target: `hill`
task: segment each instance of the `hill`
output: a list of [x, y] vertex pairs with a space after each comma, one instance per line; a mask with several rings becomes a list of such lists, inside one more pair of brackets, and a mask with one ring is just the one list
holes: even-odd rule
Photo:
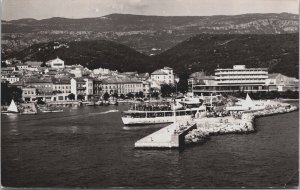
[[92, 41], [85, 41], [63, 42], [53, 42], [36, 44], [24, 50], [18, 52], [14, 52], [10, 54], [3, 57], [3, 59], [14, 57], [23, 61], [31, 60], [35, 60], [45, 62], [51, 59], [58, 57], [64, 60], [66, 65], [79, 64], [89, 68], [89, 69], [93, 69], [101, 67], [107, 68], [112, 70], [125, 71], [135, 71], [144, 72], [153, 69], [149, 57], [134, 50], [128, 47], [114, 42], [103, 40], [96, 40]]
[[270, 73], [279, 72], [288, 76], [298, 77], [299, 57], [299, 41], [298, 34], [262, 35], [235, 34], [229, 35], [209, 35], [198, 35], [187, 40], [164, 52], [154, 57], [153, 62], [159, 65], [164, 65], [172, 67], [179, 71], [184, 71], [188, 73], [202, 70], [207, 72], [209, 74], [213, 74], [215, 69], [219, 66], [221, 68], [230, 68], [236, 64], [242, 64], [248, 67], [268, 67]]
[[219, 66], [221, 68], [230, 68], [236, 64], [242, 64], [248, 67], [268, 67], [270, 73], [279, 72], [288, 76], [298, 77], [298, 70], [299, 44], [298, 34], [282, 34], [278, 35], [270, 34], [202, 34], [190, 38], [183, 42], [164, 52], [154, 56], [148, 56], [138, 52], [133, 49], [121, 44], [115, 42], [103, 40], [95, 40], [64, 42], [62, 41], [36, 44], [24, 50], [4, 55], [3, 59], [15, 57], [24, 61], [29, 60], [36, 60], [45, 62], [58, 56], [66, 61], [66, 64], [80, 64], [91, 69], [102, 67], [122, 71], [151, 72], [156, 69], [166, 66], [174, 68], [177, 73], [182, 73], [187, 74], [198, 71], [205, 71], [209, 74], [213, 74], [215, 69]]
[[123, 44], [148, 55], [152, 55], [160, 53], [195, 35], [202, 34], [270, 34], [293, 33], [298, 32], [298, 15], [284, 13], [279, 14], [250, 14], [227, 16], [223, 15], [211, 16], [151, 16], [123, 14], [113, 14], [95, 18], [91, 18], [73, 19], [56, 17], [42, 20], [28, 19], [24, 19], [8, 21], [2, 21], [2, 43], [3, 51], [8, 51], [21, 50], [34, 44], [60, 40], [68, 41], [83, 40], [111, 40]]

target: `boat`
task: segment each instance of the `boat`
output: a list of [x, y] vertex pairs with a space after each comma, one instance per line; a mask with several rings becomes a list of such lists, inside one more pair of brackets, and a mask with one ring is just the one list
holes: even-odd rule
[[43, 110], [40, 112], [47, 113], [52, 113], [63, 112], [63, 110], [61, 109], [57, 109], [59, 110]]
[[95, 106], [97, 104], [93, 101], [89, 102], [85, 105], [90, 106]]
[[103, 101], [101, 100], [97, 101], [95, 104], [98, 106], [102, 106], [103, 105]]
[[198, 99], [192, 100], [188, 99], [174, 100], [173, 104], [170, 102], [164, 102], [152, 104], [135, 104], [132, 108], [127, 111], [121, 112], [122, 116], [122, 120], [125, 125], [159, 124], [164, 123], [171, 123], [175, 121], [175, 120], [179, 120], [188, 119], [195, 116], [200, 117], [206, 114], [206, 108], [203, 104], [202, 105], [203, 101]]
[[116, 98], [110, 98], [109, 101], [109, 105], [118, 105], [118, 102]]
[[2, 111], [2, 113], [8, 115], [15, 114], [19, 113], [19, 111], [13, 99], [12, 100], [8, 108], [7, 107], [7, 111]]

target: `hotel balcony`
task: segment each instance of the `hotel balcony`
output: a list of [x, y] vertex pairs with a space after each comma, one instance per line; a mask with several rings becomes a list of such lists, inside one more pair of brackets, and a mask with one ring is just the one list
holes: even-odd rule
[[265, 80], [226, 80], [222, 81], [217, 81], [218, 84], [247, 84], [251, 83], [258, 84], [265, 84]]
[[219, 71], [215, 72], [215, 75], [247, 75], [245, 74], [252, 75], [266, 75], [267, 77], [268, 72], [266, 71]]
[[267, 79], [268, 77], [267, 75], [263, 75], [247, 76], [237, 76], [227, 75], [225, 76], [219, 76], [215, 77], [215, 80], [226, 79]]

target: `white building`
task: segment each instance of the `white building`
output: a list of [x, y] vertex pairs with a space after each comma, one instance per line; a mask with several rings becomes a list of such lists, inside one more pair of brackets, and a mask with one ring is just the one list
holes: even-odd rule
[[124, 94], [125, 95], [129, 93], [136, 93], [143, 92], [144, 90], [143, 82], [135, 78], [130, 78], [126, 76], [112, 76], [102, 80], [101, 89], [102, 87], [103, 93], [108, 92], [106, 93], [112, 94], [116, 93], [120, 95], [120, 94]]
[[28, 65], [24, 64], [16, 64], [16, 66], [18, 69], [19, 70], [24, 70], [28, 69]]
[[93, 95], [93, 79], [91, 78], [72, 78], [71, 81], [71, 94], [72, 92], [75, 96], [76, 101], [78, 99], [78, 95], [80, 95], [84, 96], [84, 99], [87, 100], [88, 100], [89, 96]]
[[214, 79], [204, 84], [197, 85], [193, 85], [193, 92], [200, 93], [208, 93], [215, 92], [219, 93], [224, 92], [238, 92], [242, 91], [245, 92], [249, 92], [268, 91], [269, 86], [266, 83], [268, 76], [268, 68], [246, 68], [245, 65], [234, 65], [233, 68], [216, 69]]
[[261, 85], [266, 83], [266, 79], [268, 78], [268, 69], [266, 68], [246, 68], [245, 65], [234, 65], [232, 70], [231, 68], [225, 69], [216, 69], [215, 72], [216, 77], [215, 78], [217, 84], [222, 85], [231, 85], [235, 84], [252, 85]]
[[274, 86], [275, 88], [272, 90], [281, 91], [285, 91], [289, 90], [294, 91], [298, 91], [299, 89], [299, 79], [297, 79], [293, 77], [288, 77], [279, 73], [273, 73], [268, 75], [268, 79], [266, 80], [266, 84], [270, 86]]
[[46, 65], [51, 67], [52, 68], [59, 69], [63, 69], [65, 67], [64, 62], [64, 61], [57, 57], [56, 59], [50, 60], [46, 62]]
[[11, 84], [20, 80], [20, 77], [16, 75], [2, 74], [1, 76], [1, 80], [5, 81], [5, 80], [9, 82]]
[[69, 71], [69, 73], [74, 74], [75, 78], [79, 78], [82, 77], [82, 69], [78, 67], [75, 68]]
[[99, 69], [94, 69], [93, 72], [94, 74], [98, 74], [103, 75], [111, 73], [110, 72], [110, 70], [109, 69], [101, 68], [97, 68]]
[[93, 95], [93, 78], [86, 78], [82, 79], [85, 81], [86, 92], [86, 96]]
[[161, 84], [174, 84], [174, 76], [173, 69], [168, 67], [165, 67], [162, 69], [157, 70], [152, 73], [151, 74], [151, 80], [154, 81], [155, 81]]

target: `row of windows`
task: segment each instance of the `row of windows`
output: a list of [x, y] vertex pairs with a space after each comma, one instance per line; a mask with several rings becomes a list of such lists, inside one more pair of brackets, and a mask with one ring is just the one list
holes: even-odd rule
[[54, 89], [71, 89], [71, 86], [54, 86]]
[[50, 85], [45, 84], [47, 85], [42, 84], [38, 84], [33, 86], [38, 87], [44, 88], [51, 87], [53, 86], [49, 84]]
[[33, 94], [35, 94], [35, 92], [31, 91], [23, 91], [23, 93], [27, 95], [28, 93], [28, 95]]
[[140, 84], [126, 84], [124, 85], [103, 85], [103, 88], [107, 89], [111, 89], [124, 88], [140, 88], [144, 85]]

